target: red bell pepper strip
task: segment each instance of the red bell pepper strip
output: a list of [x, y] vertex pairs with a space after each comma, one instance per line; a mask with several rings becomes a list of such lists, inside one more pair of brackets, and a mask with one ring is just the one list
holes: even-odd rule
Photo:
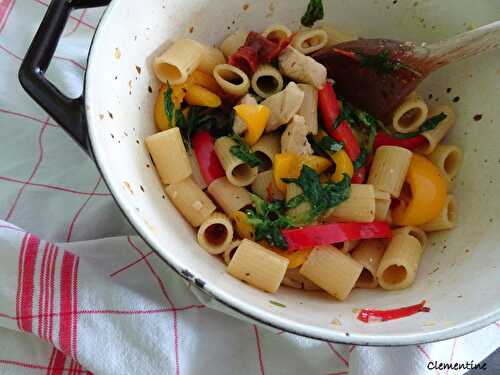
[[352, 177], [351, 182], [354, 184], [362, 184], [365, 182], [366, 176], [366, 167], [364, 166], [355, 171]]
[[340, 113], [340, 107], [333, 87], [333, 83], [330, 80], [319, 92], [319, 104], [322, 115], [325, 128], [329, 135], [333, 137], [336, 140], [344, 143], [344, 148], [352, 161], [356, 161], [359, 157], [361, 153], [358, 141], [347, 121], [342, 121], [335, 129], [334, 125]]
[[398, 146], [407, 149], [411, 151], [416, 149], [424, 145], [427, 141], [425, 137], [421, 135], [416, 136], [411, 138], [403, 139], [397, 138], [385, 133], [377, 133], [374, 143], [374, 150], [382, 146]]
[[200, 171], [207, 185], [210, 185], [215, 180], [221, 177], [225, 176], [225, 172], [214, 150], [214, 139], [207, 130], [201, 130], [196, 133], [192, 140], [192, 144], [194, 152], [200, 168]]
[[380, 238], [388, 238], [392, 237], [392, 233], [389, 224], [385, 222], [374, 222], [372, 223], [337, 223], [308, 226], [303, 228], [282, 230], [282, 233], [288, 244], [289, 251], [311, 248], [317, 246], [339, 243], [351, 240], [371, 239]]
[[430, 308], [425, 306], [426, 301], [425, 300], [418, 304], [401, 308], [388, 310], [384, 310], [364, 309], [359, 312], [357, 319], [366, 323], [373, 321], [386, 321], [398, 319], [410, 316], [420, 312], [430, 312]]

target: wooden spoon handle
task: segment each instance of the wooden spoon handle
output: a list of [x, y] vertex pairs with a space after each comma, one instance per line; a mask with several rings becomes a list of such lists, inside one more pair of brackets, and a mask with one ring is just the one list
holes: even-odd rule
[[471, 31], [463, 33], [443, 41], [427, 45], [417, 46], [414, 51], [415, 57], [421, 61], [427, 74], [445, 65], [492, 50], [500, 46], [500, 20], [499, 20]]

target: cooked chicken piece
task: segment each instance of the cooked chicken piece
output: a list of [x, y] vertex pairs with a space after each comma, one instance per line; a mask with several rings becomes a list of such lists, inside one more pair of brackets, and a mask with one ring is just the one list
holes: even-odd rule
[[[236, 134], [240, 135], [244, 133], [246, 131], [247, 127], [243, 120], [239, 117], [240, 116], [235, 115], [233, 126], [233, 132]], [[240, 100], [239, 104], [245, 104], [256, 105], [258, 104], [255, 98], [251, 94], [247, 94]]]
[[304, 117], [307, 129], [309, 134], [317, 135], [318, 131], [318, 90], [314, 86], [306, 84], [298, 84], [299, 88], [304, 92], [304, 99], [301, 108], [299, 109], [298, 114]]
[[305, 55], [292, 47], [288, 47], [279, 58], [279, 64], [281, 72], [286, 76], [298, 82], [310, 84], [319, 89], [325, 85], [327, 77], [327, 72], [326, 68], [311, 57]]
[[295, 115], [292, 120], [288, 125], [285, 131], [282, 135], [281, 142], [281, 153], [290, 152], [300, 155], [308, 155], [313, 154], [312, 148], [307, 139], [308, 129], [306, 126], [304, 117], [297, 115]]
[[266, 128], [266, 132], [271, 132], [277, 129], [281, 126], [288, 123], [298, 111], [300, 108], [304, 99], [304, 93], [295, 82], [290, 82], [283, 91], [271, 96], [262, 102], [261, 104], [267, 106], [271, 111], [271, 115]]

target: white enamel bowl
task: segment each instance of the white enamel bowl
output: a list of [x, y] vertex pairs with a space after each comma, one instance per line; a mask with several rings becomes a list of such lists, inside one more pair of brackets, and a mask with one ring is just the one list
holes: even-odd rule
[[[337, 342], [374, 345], [405, 345], [446, 339], [464, 334], [500, 320], [500, 194], [500, 122], [500, 55], [499, 51], [445, 68], [431, 76], [419, 90], [426, 99], [432, 95], [431, 102], [451, 102], [455, 97], [459, 121], [447, 141], [461, 146], [465, 153], [465, 163], [454, 191], [459, 205], [459, 227], [448, 233], [432, 235], [419, 269], [416, 283], [409, 289], [395, 292], [355, 290], [346, 302], [338, 302], [323, 293], [304, 292], [282, 287], [276, 295], [270, 295], [248, 286], [228, 275], [223, 264], [198, 246], [193, 229], [185, 222], [165, 196], [143, 141], [145, 137], [155, 132], [152, 113], [158, 85], [151, 68], [151, 59], [176, 38], [187, 36], [209, 44], [217, 44], [229, 33], [238, 29], [261, 30], [273, 23], [285, 23], [292, 29], [298, 28], [300, 18], [306, 7], [306, 1], [250, 0], [145, 0], [140, 1], [112, 1], [99, 26], [91, 49], [84, 93], [89, 135], [94, 156], [104, 178], [122, 210], [143, 238], [176, 270], [222, 303], [260, 322], [305, 336]], [[327, 0], [326, 5], [326, 21], [363, 36], [432, 42], [500, 18], [500, 3], [496, 0], [485, 0], [472, 3], [466, 0], [349, 0]], [[358, 321], [353, 310], [361, 308], [389, 308], [415, 304], [426, 299], [431, 312], [391, 322], [367, 324]], [[285, 304], [286, 308], [276, 307], [270, 300]]]

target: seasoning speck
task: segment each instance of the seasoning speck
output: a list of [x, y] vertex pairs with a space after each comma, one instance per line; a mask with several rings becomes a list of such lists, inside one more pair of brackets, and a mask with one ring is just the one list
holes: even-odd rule
[[148, 86], [148, 92], [150, 93], [154, 92], [153, 91], [151, 86]]
[[116, 59], [120, 59], [121, 57], [121, 52], [119, 48], [115, 48], [114, 55], [114, 56]]
[[283, 308], [286, 308], [287, 306], [281, 303], [276, 301], [270, 300], [269, 303], [275, 306]]
[[114, 119], [114, 117], [112, 113], [108, 111], [108, 114], [111, 119]]
[[135, 67], [138, 74], [141, 74], [142, 69], [140, 69], [142, 68], [136, 65]]
[[451, 88], [447, 88], [446, 92], [449, 93], [453, 90]]
[[456, 103], [460, 101], [460, 97], [459, 96], [455, 96], [457, 97], [454, 97], [453, 102]]
[[249, 9], [250, 5], [247, 3], [243, 5], [243, 10], [246, 11]]
[[473, 117], [474, 121], [480, 121], [482, 118], [483, 117], [482, 114], [477, 114]]
[[194, 29], [194, 26], [191, 26], [189, 29], [189, 33], [193, 33]]
[[342, 325], [339, 319], [333, 319], [331, 322], [332, 325], [340, 326]]

